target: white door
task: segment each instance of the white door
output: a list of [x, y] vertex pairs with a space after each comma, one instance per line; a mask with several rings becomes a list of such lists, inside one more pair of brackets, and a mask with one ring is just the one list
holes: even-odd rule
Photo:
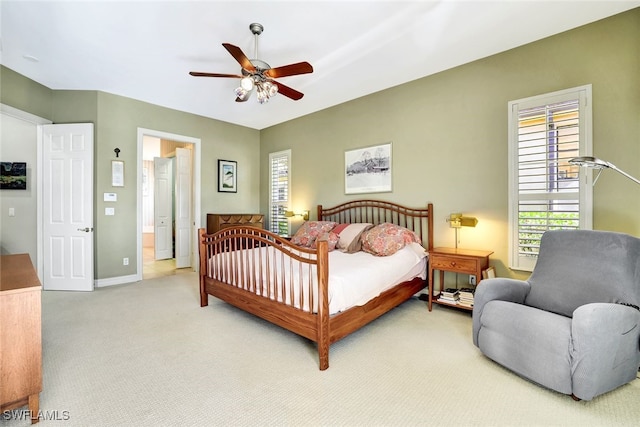
[[43, 288], [47, 290], [61, 290], [92, 291], [94, 283], [93, 242], [93, 124], [43, 125], [43, 181]]
[[192, 180], [191, 173], [191, 150], [182, 148], [176, 148], [176, 155], [175, 160], [176, 164], [175, 187], [175, 248], [176, 268], [183, 268], [191, 266], [191, 226], [192, 222], [191, 213], [191, 184]]
[[172, 182], [172, 170], [173, 160], [170, 158], [160, 158], [156, 157], [154, 160], [154, 172], [155, 176], [154, 189], [154, 223], [155, 245], [155, 259], [159, 260], [173, 258], [173, 229], [172, 225], [173, 221]]

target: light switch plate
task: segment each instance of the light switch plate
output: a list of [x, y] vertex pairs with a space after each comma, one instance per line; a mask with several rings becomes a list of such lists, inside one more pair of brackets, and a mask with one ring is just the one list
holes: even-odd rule
[[106, 207], [108, 208], [105, 208], [105, 215], [110, 216], [116, 215], [115, 214], [115, 208], [110, 207]]

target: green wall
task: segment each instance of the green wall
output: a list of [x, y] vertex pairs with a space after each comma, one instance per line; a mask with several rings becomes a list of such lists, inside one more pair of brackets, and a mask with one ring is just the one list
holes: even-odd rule
[[[454, 246], [454, 232], [445, 220], [451, 212], [463, 212], [480, 219], [475, 229], [461, 228], [460, 247], [493, 250], [492, 260], [499, 276], [525, 277], [528, 273], [508, 271], [508, 210], [507, 105], [509, 101], [592, 83], [593, 95], [593, 155], [607, 160], [636, 177], [640, 175], [640, 8], [625, 13], [502, 53], [355, 100], [266, 129], [261, 132], [261, 164], [267, 164], [269, 152], [292, 148], [292, 202], [294, 210], [310, 209], [314, 213], [316, 204], [332, 205], [358, 196], [344, 196], [344, 150], [388, 142], [393, 142], [393, 192], [363, 195], [372, 198], [382, 198], [414, 206], [434, 202], [435, 246]], [[640, 235], [640, 186], [612, 171], [608, 171], [599, 180], [594, 190], [594, 228]], [[268, 204], [268, 171], [263, 169], [261, 177], [261, 210], [266, 212]]]
[[[115, 278], [135, 274], [137, 265], [137, 138], [138, 128], [142, 128], [201, 139], [201, 227], [205, 224], [207, 212], [259, 212], [259, 131], [102, 92], [50, 90], [2, 66], [1, 82], [2, 86], [0, 102], [58, 123], [90, 122], [95, 124], [94, 181], [94, 197], [95, 279]], [[217, 159], [230, 159], [238, 162], [238, 193], [217, 193]], [[125, 186], [121, 188], [111, 187], [111, 160], [115, 159], [114, 150], [117, 146], [121, 150], [119, 158], [125, 161]], [[108, 205], [116, 210], [116, 216], [104, 216], [105, 204], [102, 197], [104, 192], [116, 192], [119, 200]], [[122, 257], [129, 257], [129, 266], [122, 266]]]
[[[161, 107], [130, 99], [100, 92], [98, 96], [98, 118], [96, 156], [96, 203], [97, 219], [96, 237], [98, 241], [96, 263], [96, 278], [112, 277], [114, 270], [118, 270], [120, 275], [134, 274], [136, 270], [136, 256], [137, 158], [137, 128], [146, 128], [201, 139], [201, 225], [203, 227], [207, 212], [258, 211], [259, 177], [259, 131]], [[238, 193], [217, 193], [217, 162], [219, 158], [236, 160], [238, 164]], [[111, 188], [111, 160], [116, 159], [114, 151], [115, 147], [120, 148], [119, 158], [125, 162], [125, 188]], [[105, 204], [101, 195], [105, 192], [118, 192], [118, 201], [115, 205], [116, 216], [104, 216]], [[130, 266], [122, 266], [122, 257], [130, 257]]]
[[31, 80], [12, 70], [0, 65], [0, 102], [7, 105], [46, 119], [51, 120], [53, 109], [53, 91], [46, 87]]

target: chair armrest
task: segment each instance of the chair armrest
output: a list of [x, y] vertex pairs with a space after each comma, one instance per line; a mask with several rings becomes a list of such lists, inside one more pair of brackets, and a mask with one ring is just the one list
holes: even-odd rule
[[516, 303], [523, 303], [530, 289], [529, 283], [521, 280], [506, 278], [494, 278], [483, 280], [477, 288], [474, 297], [474, 309], [478, 301], [483, 305], [490, 300], [499, 300], [508, 301]]
[[592, 303], [581, 306], [574, 311], [572, 322], [572, 345], [571, 349], [573, 377], [574, 379], [573, 394], [584, 400], [590, 400], [595, 396], [635, 379], [640, 363], [640, 312], [633, 307], [611, 303]]
[[522, 304], [530, 290], [530, 284], [525, 281], [507, 278], [493, 278], [483, 280], [477, 287], [474, 297], [474, 305], [472, 314], [473, 320], [473, 342], [477, 346], [477, 337], [480, 326], [480, 320], [485, 304], [493, 300], [499, 300]]

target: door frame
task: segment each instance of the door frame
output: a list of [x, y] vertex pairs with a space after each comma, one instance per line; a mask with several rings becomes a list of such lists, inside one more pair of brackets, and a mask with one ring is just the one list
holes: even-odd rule
[[198, 264], [196, 255], [198, 247], [197, 231], [201, 223], [201, 174], [200, 170], [201, 164], [201, 139], [193, 137], [144, 128], [137, 127], [137, 134], [137, 240], [137, 280], [143, 280], [143, 241], [142, 237], [143, 225], [143, 200], [142, 193], [143, 189], [142, 185], [143, 177], [143, 148], [144, 136], [153, 137], [173, 141], [193, 144], [194, 150], [193, 149], [192, 178], [193, 200], [192, 199], [193, 217], [193, 221], [192, 240], [191, 244], [193, 256], [191, 258], [191, 266], [194, 270], [198, 271]]
[[54, 124], [51, 120], [46, 119], [18, 109], [5, 104], [0, 104], [0, 111], [1, 113], [32, 124], [36, 126], [36, 169], [37, 173], [36, 182], [36, 237], [37, 241], [36, 256], [36, 268], [38, 277], [42, 282], [43, 274], [43, 226], [42, 222], [43, 186], [42, 166], [43, 156], [43, 131], [42, 126], [46, 124]]

